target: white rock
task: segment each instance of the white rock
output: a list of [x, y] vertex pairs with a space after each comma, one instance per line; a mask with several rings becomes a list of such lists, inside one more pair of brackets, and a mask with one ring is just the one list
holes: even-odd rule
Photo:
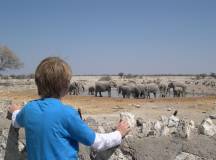
[[195, 123], [192, 119], [189, 123], [189, 124], [191, 128], [191, 129], [195, 129]]
[[102, 126], [98, 126], [98, 132], [101, 133], [105, 133], [105, 131], [103, 127]]
[[152, 130], [154, 126], [154, 124], [150, 121], [143, 123], [142, 128], [142, 132], [144, 136], [148, 136], [149, 134]]
[[154, 125], [154, 130], [156, 131], [157, 135], [161, 136], [159, 135], [161, 135], [161, 131], [163, 126], [161, 122], [160, 121], [156, 121]]
[[18, 145], [18, 149], [20, 152], [24, 150], [23, 149], [25, 148], [25, 145], [21, 142], [19, 140]]
[[200, 160], [203, 159], [195, 155], [189, 153], [183, 152], [181, 154], [177, 155], [178, 156], [174, 159], [177, 160]]
[[207, 118], [203, 120], [199, 128], [200, 133], [208, 136], [212, 136], [216, 134], [216, 126], [212, 121], [210, 118]]
[[168, 123], [168, 127], [177, 127], [179, 122], [179, 118], [173, 115], [169, 118]]
[[168, 124], [168, 117], [162, 115], [161, 118], [161, 120], [164, 126], [167, 126]]
[[163, 126], [161, 132], [161, 136], [169, 136], [170, 134], [170, 130], [167, 126]]
[[180, 120], [179, 124], [177, 128], [178, 133], [181, 138], [188, 138], [189, 140], [191, 133], [191, 132], [193, 128], [192, 129], [193, 126], [189, 123], [193, 123], [191, 121], [189, 122], [184, 120]]
[[130, 127], [131, 128], [135, 127], [136, 123], [135, 116], [132, 114], [128, 112], [124, 112], [120, 113], [120, 119], [128, 122], [128, 123]]

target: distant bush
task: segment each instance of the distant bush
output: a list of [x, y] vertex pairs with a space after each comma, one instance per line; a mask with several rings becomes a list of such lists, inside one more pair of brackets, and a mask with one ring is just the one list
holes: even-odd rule
[[117, 74], [119, 75], [118, 76], [121, 78], [123, 78], [124, 74], [125, 73], [121, 72]]
[[101, 77], [98, 81], [109, 81], [113, 79], [109, 76], [105, 76]]
[[208, 76], [208, 74], [204, 73], [196, 75], [196, 78], [197, 80], [202, 79]]
[[130, 74], [125, 75], [125, 78], [132, 79], [130, 78], [135, 78], [139, 75], [135, 75], [128, 73]]
[[216, 78], [216, 73], [210, 73], [210, 76], [214, 78]]

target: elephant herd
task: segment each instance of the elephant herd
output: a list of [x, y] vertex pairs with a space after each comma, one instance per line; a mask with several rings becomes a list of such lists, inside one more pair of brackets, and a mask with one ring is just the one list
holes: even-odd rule
[[147, 99], [151, 98], [151, 95], [153, 95], [155, 99], [156, 98], [158, 94], [159, 97], [166, 97], [171, 95], [171, 88], [173, 91], [173, 96], [176, 97], [184, 97], [186, 93], [186, 87], [184, 84], [173, 82], [171, 82], [167, 84], [163, 83], [157, 84], [153, 83], [149, 84], [140, 84], [136, 85], [132, 84], [125, 84], [118, 86], [118, 95], [122, 95], [123, 98], [130, 98], [131, 96], [134, 98], [147, 98]]
[[[186, 85], [182, 83], [175, 82], [163, 83], [154, 83], [146, 84], [126, 83], [119, 85], [117, 85], [115, 81], [109, 80], [111, 81], [96, 81], [94, 85], [88, 87], [88, 94], [102, 97], [102, 92], [107, 92], [109, 97], [111, 97], [111, 94], [112, 88], [117, 88], [117, 90], [118, 96], [122, 96], [124, 98], [131, 98], [129, 97], [138, 98], [151, 98], [152, 94], [154, 98], [159, 97], [164, 97], [171, 96], [171, 92], [174, 98], [175, 97], [184, 97], [186, 94]], [[81, 91], [84, 92], [85, 88], [83, 84], [78, 82], [72, 82], [69, 88], [69, 94], [78, 95], [79, 95]]]

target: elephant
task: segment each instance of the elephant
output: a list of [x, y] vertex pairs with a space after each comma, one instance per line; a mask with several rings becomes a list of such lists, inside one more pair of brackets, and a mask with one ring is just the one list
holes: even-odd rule
[[107, 91], [108, 92], [108, 96], [111, 97], [111, 89], [112, 87], [116, 87], [117, 86], [115, 82], [111, 80], [109, 81], [96, 81], [95, 84], [95, 95], [97, 98], [97, 93], [101, 94], [100, 95], [100, 97], [102, 97], [102, 93], [100, 92], [103, 92]]
[[137, 85], [125, 84], [126, 85], [122, 85], [118, 87], [118, 94], [122, 94], [123, 98], [130, 98], [131, 94], [134, 98], [139, 98], [140, 94], [140, 90], [138, 86]]
[[78, 88], [78, 83], [76, 82], [72, 82], [69, 87], [69, 90], [68, 91], [70, 95], [78, 95], [79, 91], [78, 90], [79, 86]]
[[168, 84], [164, 83], [162, 83], [158, 84], [158, 85], [160, 93], [161, 98], [162, 97], [166, 97], [167, 96], [167, 92]]
[[181, 87], [182, 88], [183, 96], [185, 96], [186, 92], [186, 87], [187, 89], [186, 85], [185, 85], [181, 83], [175, 82], [171, 82], [168, 84], [168, 88], [167, 91], [169, 94], [170, 96], [170, 90], [172, 87], [173, 91], [174, 91], [176, 87]]
[[121, 85], [123, 86], [119, 86], [118, 89], [118, 95], [122, 94], [123, 98], [130, 98], [131, 92], [130, 86], [126, 85]]
[[148, 99], [149, 98], [150, 100], [150, 94], [153, 93], [154, 94], [154, 98], [158, 97], [157, 96], [157, 92], [159, 91], [159, 88], [157, 84], [151, 83], [153, 84], [147, 84], [146, 87], [146, 91], [145, 91]]
[[183, 97], [184, 95], [184, 91], [182, 87], [175, 87], [173, 91], [174, 95], [174, 97]]
[[143, 84], [138, 84], [137, 87], [139, 91], [139, 97], [142, 98], [146, 98], [147, 96], [147, 85]]
[[95, 91], [95, 87], [94, 86], [90, 86], [88, 89], [88, 94], [90, 95], [94, 95]]
[[80, 90], [82, 90], [84, 92], [85, 89], [83, 84], [79, 82], [72, 82], [69, 87], [69, 90], [68, 91], [71, 96], [71, 94], [74, 95], [79, 95], [80, 94]]

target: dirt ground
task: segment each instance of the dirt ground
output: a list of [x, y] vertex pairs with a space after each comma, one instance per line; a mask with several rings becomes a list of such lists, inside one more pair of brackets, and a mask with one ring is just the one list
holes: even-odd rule
[[[162, 115], [170, 115], [176, 110], [178, 110], [178, 116], [185, 119], [191, 119], [196, 122], [200, 122], [204, 118], [216, 113], [216, 96], [201, 97], [179, 98], [162, 98], [146, 100], [147, 99], [133, 99], [113, 98], [105, 97], [83, 96], [72, 96], [68, 95], [63, 98], [63, 102], [71, 105], [76, 108], [80, 108], [84, 117], [92, 116], [101, 117], [112, 116], [117, 117], [120, 112], [125, 112], [125, 111], [129, 112], [134, 113], [136, 117], [141, 117], [147, 119], [158, 119]], [[28, 89], [26, 90], [19, 91], [14, 91], [0, 92], [0, 99], [3, 100], [8, 99], [6, 100], [11, 100], [15, 103], [20, 103], [24, 101], [27, 101], [38, 98], [36, 89]]]

